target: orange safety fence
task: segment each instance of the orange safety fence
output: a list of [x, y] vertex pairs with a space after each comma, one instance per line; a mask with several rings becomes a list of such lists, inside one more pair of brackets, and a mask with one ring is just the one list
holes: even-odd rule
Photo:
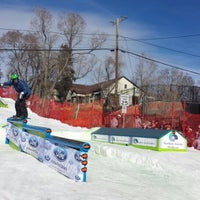
[[44, 100], [42, 100], [36, 96], [31, 96], [30, 101], [31, 101], [30, 108], [31, 110], [44, 117], [51, 118], [59, 120], [64, 123], [75, 126], [86, 127], [90, 128], [94, 126], [101, 126], [102, 124], [102, 117], [101, 102], [96, 102], [88, 104], [75, 104], [68, 102], [61, 103], [57, 102], [52, 99]]
[[[35, 95], [31, 95], [29, 99], [30, 103], [28, 106], [31, 110], [41, 116], [48, 118], [56, 119], [62, 121], [60, 122], [66, 123], [70, 125], [75, 126], [85, 127], [89, 128], [97, 126], [102, 126], [102, 122], [103, 122], [102, 118], [103, 114], [102, 106], [102, 102], [101, 100], [99, 101], [87, 104], [86, 103], [76, 104], [68, 102], [60, 103], [53, 100], [55, 99], [41, 99], [37, 96]], [[15, 100], [17, 96], [17, 94], [13, 88], [12, 87], [9, 87], [5, 88], [0, 88], [0, 96], [2, 97], [11, 98]]]
[[[103, 100], [101, 100], [89, 103], [82, 103], [78, 104], [69, 102], [60, 103], [53, 100], [55, 99], [47, 99], [43, 100], [38, 97], [34, 95], [31, 95], [30, 99], [30, 105], [27, 106], [34, 112], [41, 116], [58, 120], [62, 122], [73, 126], [77, 126], [90, 128], [95, 127], [111, 127], [113, 118], [116, 118], [117, 122], [116, 128], [119, 127], [132, 128], [136, 128], [136, 119], [140, 118], [141, 122], [141, 128], [148, 128], [171, 129], [175, 129], [181, 131], [187, 137], [188, 141], [188, 146], [192, 146], [192, 144], [197, 136], [198, 126], [200, 123], [200, 113], [194, 114], [187, 112], [186, 104], [181, 102], [163, 102], [159, 101], [153, 102], [149, 102], [144, 105], [132, 105], [127, 107], [126, 110], [121, 110], [110, 112], [103, 112]], [[8, 98], [16, 99], [17, 94], [11, 86], [6, 88], [0, 88], [0, 96]], [[199, 130], [200, 133], [200, 127]]]

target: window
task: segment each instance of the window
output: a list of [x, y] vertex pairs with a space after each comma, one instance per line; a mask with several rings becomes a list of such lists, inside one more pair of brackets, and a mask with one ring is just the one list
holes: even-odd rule
[[124, 87], [124, 89], [127, 89], [127, 84], [125, 84]]

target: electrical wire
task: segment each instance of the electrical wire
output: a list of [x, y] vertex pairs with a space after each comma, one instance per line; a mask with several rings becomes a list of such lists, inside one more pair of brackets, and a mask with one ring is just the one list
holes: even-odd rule
[[[145, 44], [156, 47], [171, 51], [187, 55], [195, 57], [200, 57], [200, 55], [192, 54], [184, 51], [173, 49], [166, 47], [155, 44], [149, 42], [143, 41], [140, 39], [135, 39], [127, 37], [121, 36], [123, 38], [129, 39], [130, 40], [139, 42]], [[200, 34], [199, 35], [200, 37]]]
[[[189, 34], [191, 35], [187, 35], [175, 36], [165, 37], [137, 39], [132, 38], [128, 37], [120, 36], [122, 38], [135, 41], [153, 46], [180, 53], [196, 57], [200, 57], [199, 55], [191, 54], [183, 51], [172, 49], [158, 45], [143, 41], [146, 40], [159, 40], [180, 38], [191, 37], [199, 37], [200, 35], [200, 34]], [[123, 53], [127, 53], [131, 55], [132, 55], [145, 59], [170, 67], [184, 71], [195, 74], [200, 75], [200, 73], [190, 70], [189, 70], [173, 65], [147, 57], [133, 52], [121, 49], [117, 49], [119, 50]], [[0, 48], [0, 51], [14, 51], [12, 50], [19, 51], [60, 51], [60, 49], [58, 48], [46, 49], [42, 48], [36, 49], [32, 48], [28, 49], [16, 48]], [[72, 49], [72, 51], [80, 51], [79, 53], [87, 51], [86, 54], [88, 53], [88, 54], [92, 52], [93, 51], [104, 50], [115, 51], [115, 49], [107, 48], [98, 48], [94, 49], [88, 48], [79, 48], [75, 49]], [[9, 31], [9, 30], [16, 31], [21, 31], [34, 32], [38, 32], [36, 31], [27, 30], [19, 29], [12, 29], [0, 28], [0, 30], [4, 30]], [[64, 34], [57, 32], [48, 32], [51, 33], [63, 35], [65, 35]], [[94, 34], [85, 33], [81, 33], [84, 35], [92, 35]], [[106, 34], [112, 36], [114, 36], [111, 34]]]
[[[157, 63], [173, 68], [187, 72], [192, 73], [198, 75], [200, 75], [200, 73], [190, 70], [186, 69], [173, 65], [160, 61], [159, 61], [155, 59], [149, 58], [143, 55], [142, 55], [129, 51], [119, 48], [118, 50], [123, 53], [128, 53], [128, 54], [136, 56], [153, 62]], [[73, 49], [71, 50], [75, 52], [79, 51], [78, 53], [82, 54], [82, 52], [88, 51], [84, 54], [89, 54], [94, 51], [110, 51], [112, 52], [116, 50], [117, 49], [105, 48], [98, 48], [94, 49], [90, 48], [76, 48], [78, 49]], [[0, 48], [0, 51], [14, 51], [12, 50], [19, 51], [60, 51], [60, 49], [31, 49], [13, 48]], [[70, 51], [67, 49], [62, 49], [62, 51]]]
[[173, 68], [184, 71], [198, 75], [200, 75], [200, 73], [198, 72], [197, 72], [190, 70], [186, 69], [173, 65], [160, 61], [150, 58], [147, 57], [139, 54], [128, 51], [121, 49], [119, 49], [121, 52], [130, 54], [144, 59], [157, 63]]

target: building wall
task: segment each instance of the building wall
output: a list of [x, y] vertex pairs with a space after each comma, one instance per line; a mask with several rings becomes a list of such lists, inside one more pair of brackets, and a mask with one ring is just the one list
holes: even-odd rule
[[[115, 96], [115, 82], [111, 84], [108, 88], [105, 88], [101, 91], [94, 93], [96, 94], [91, 94], [83, 95], [85, 94], [68, 93], [68, 98], [74, 99], [73, 100], [72, 102], [87, 103], [104, 98], [109, 97], [115, 98], [113, 104], [118, 104], [119, 96], [122, 95], [128, 95], [129, 97], [130, 106], [133, 102], [133, 96], [139, 97], [141, 92], [140, 93], [140, 89], [136, 87], [133, 83], [124, 77], [123, 77], [119, 79], [118, 83], [118, 87], [117, 94], [118, 92], [118, 97]], [[78, 100], [75, 100], [76, 99]]]
[[118, 83], [118, 94], [120, 95], [124, 94], [122, 95], [127, 95], [129, 96], [129, 100], [130, 104], [134, 103], [132, 102], [133, 100], [133, 96], [135, 96], [139, 97], [141, 92], [140, 91], [133, 83], [129, 81], [125, 78], [124, 77], [120, 79]]

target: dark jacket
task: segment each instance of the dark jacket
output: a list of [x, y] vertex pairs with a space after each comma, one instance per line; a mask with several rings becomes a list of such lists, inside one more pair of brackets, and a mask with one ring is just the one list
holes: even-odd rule
[[13, 86], [18, 93], [23, 92], [24, 92], [24, 98], [28, 98], [30, 96], [31, 92], [31, 91], [27, 84], [22, 80], [18, 79], [18, 81], [16, 84], [15, 82], [11, 80], [7, 82], [5, 82], [3, 83], [3, 87], [6, 86]]

